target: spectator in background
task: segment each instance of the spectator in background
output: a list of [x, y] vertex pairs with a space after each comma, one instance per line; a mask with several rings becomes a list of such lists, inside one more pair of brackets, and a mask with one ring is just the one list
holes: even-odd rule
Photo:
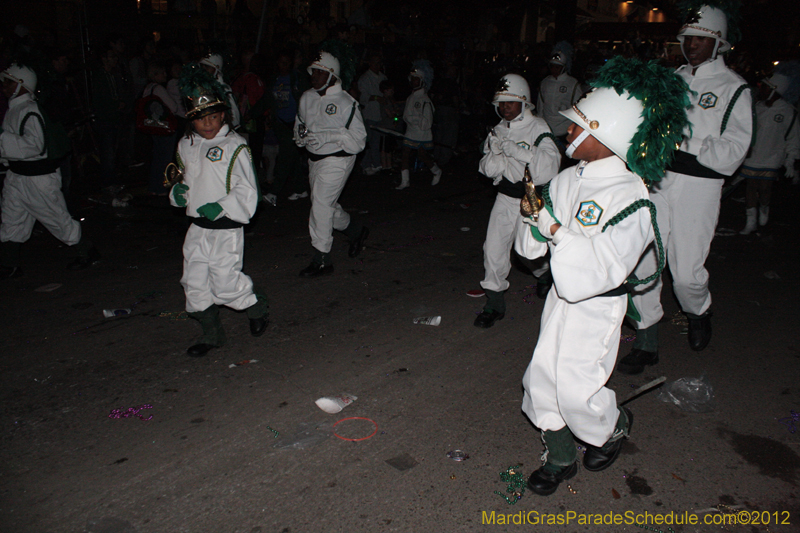
[[104, 50], [100, 57], [100, 67], [92, 71], [92, 110], [94, 114], [94, 127], [96, 134], [100, 159], [100, 186], [107, 193], [113, 196], [122, 189], [116, 173], [116, 160], [119, 134], [122, 126], [123, 113], [126, 109], [126, 105], [120, 92], [120, 80], [115, 74], [118, 61], [116, 53], [109, 47]]
[[[148, 185], [148, 190], [151, 195], [166, 196], [168, 191], [164, 186], [164, 171], [168, 164], [172, 161], [176, 146], [177, 131], [169, 135], [151, 135], [152, 143], [150, 174]], [[150, 81], [143, 91], [143, 96], [156, 95], [172, 114], [178, 114], [178, 104], [170, 95], [165, 86], [167, 82], [167, 75], [165, 67], [158, 63], [151, 63], [148, 67], [148, 77]]]
[[369, 176], [373, 175], [382, 170], [380, 145], [382, 135], [373, 126], [378, 126], [381, 121], [381, 112], [379, 100], [382, 96], [380, 84], [388, 78], [382, 71], [382, 62], [379, 54], [374, 53], [369, 56], [368, 69], [358, 80], [359, 99], [367, 132], [367, 144], [361, 164], [365, 174]]
[[149, 36], [142, 39], [141, 44], [141, 53], [130, 60], [129, 66], [129, 70], [131, 74], [132, 96], [135, 99], [140, 97], [144, 88], [148, 83], [147, 69], [149, 62], [154, 60], [156, 53], [156, 42]]
[[278, 152], [274, 172], [274, 180], [269, 187], [265, 198], [272, 206], [276, 205], [277, 197], [286, 188], [290, 201], [308, 197], [308, 186], [303, 174], [303, 166], [302, 153], [293, 140], [293, 129], [299, 101], [304, 89], [297, 71], [292, 69], [293, 52], [285, 48], [277, 55], [277, 75], [269, 84], [268, 99], [271, 104], [270, 117], [270, 126], [278, 143]]

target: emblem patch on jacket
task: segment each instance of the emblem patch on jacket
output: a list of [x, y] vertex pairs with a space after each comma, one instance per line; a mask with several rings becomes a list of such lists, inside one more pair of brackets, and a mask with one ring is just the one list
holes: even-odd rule
[[219, 147], [211, 147], [206, 154], [206, 158], [213, 162], [216, 162], [222, 159], [223, 153], [223, 149]]
[[328, 104], [325, 110], [326, 114], [331, 115], [332, 115], [336, 114], [337, 110], [337, 106], [335, 104], [331, 103], [332, 104]]
[[774, 117], [774, 121], [777, 123], [782, 123], [784, 120], [784, 116], [781, 114], [776, 114]]
[[565, 94], [567, 91], [567, 86], [560, 86], [559, 88], [559, 92]]
[[522, 141], [515, 143], [519, 146], [527, 150], [530, 150], [530, 145], [526, 142]]
[[698, 106], [704, 109], [709, 109], [715, 107], [717, 103], [718, 98], [713, 92], [708, 92], [701, 95], [698, 102]]
[[581, 203], [578, 212], [575, 217], [583, 226], [593, 226], [597, 225], [604, 209], [598, 205], [595, 201], [586, 201]]

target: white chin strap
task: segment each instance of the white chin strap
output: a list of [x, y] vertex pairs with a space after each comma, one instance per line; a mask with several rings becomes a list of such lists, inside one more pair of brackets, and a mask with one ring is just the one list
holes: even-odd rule
[[571, 159], [575, 151], [590, 134], [588, 130], [584, 130], [567, 148], [565, 151], [566, 156]]
[[[718, 50], [720, 46], [720, 40], [716, 38], [714, 49], [709, 59], [704, 62], [700, 65], [695, 66], [691, 68], [697, 68], [705, 64], [715, 60], [718, 54]], [[688, 63], [689, 59], [684, 49], [684, 43], [682, 41], [680, 44], [682, 52], [684, 56]]]
[[326, 90], [331, 84], [331, 80], [333, 76], [332, 73], [328, 72], [328, 77], [324, 85], [319, 89], [316, 90], [319, 91], [317, 92]]

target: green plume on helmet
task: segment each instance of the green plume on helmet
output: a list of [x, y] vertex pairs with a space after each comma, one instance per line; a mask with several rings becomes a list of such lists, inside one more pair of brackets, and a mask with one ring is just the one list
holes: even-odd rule
[[591, 85], [600, 88], [613, 88], [619, 96], [626, 90], [631, 97], [641, 101], [643, 106], [642, 121], [632, 139], [627, 154], [627, 164], [632, 171], [643, 178], [647, 184], [660, 181], [676, 150], [682, 141], [684, 130], [691, 125], [687, 117], [686, 110], [691, 107], [688, 93], [689, 88], [685, 81], [673, 71], [660, 65], [655, 61], [644, 63], [637, 59], [629, 59], [617, 56], [610, 60], [599, 70]]
[[185, 65], [182, 69], [179, 81], [179, 89], [181, 94], [188, 102], [186, 115], [189, 120], [193, 120], [215, 112], [224, 111], [228, 108], [226, 90], [219, 82], [200, 65], [196, 62], [192, 62]]
[[697, 13], [703, 6], [707, 6], [718, 9], [726, 15], [727, 19], [727, 36], [725, 40], [732, 45], [734, 45], [741, 40], [741, 33], [739, 25], [742, 0], [681, 0], [677, 6], [685, 22], [697, 17]]
[[352, 47], [348, 44], [338, 39], [329, 39], [320, 44], [319, 50], [328, 52], [332, 55], [339, 61], [340, 75], [339, 77], [341, 81], [342, 87], [345, 91], [349, 89], [350, 85], [355, 77], [357, 65], [357, 60], [356, 55]]

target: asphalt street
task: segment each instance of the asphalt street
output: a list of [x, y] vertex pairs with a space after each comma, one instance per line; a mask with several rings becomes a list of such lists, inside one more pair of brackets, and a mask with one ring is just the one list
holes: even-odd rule
[[[311, 260], [307, 199], [262, 207], [247, 236], [244, 271], [269, 292], [272, 320], [264, 337], [251, 338], [245, 313], [221, 311], [229, 342], [200, 359], [184, 354], [200, 334], [199, 324], [185, 318], [181, 277], [185, 217], [160, 201], [138, 196], [124, 209], [81, 201], [76, 212], [104, 259], [86, 271], [65, 271], [70, 252], [40, 227], [23, 249], [24, 277], [0, 282], [3, 348], [0, 352], [0, 531], [12, 533], [214, 533], [559, 531], [800, 532], [800, 432], [800, 370], [797, 209], [800, 190], [784, 181], [777, 186], [769, 225], [756, 235], [737, 235], [744, 224], [744, 204], [726, 199], [707, 265], [711, 273], [714, 336], [704, 352], [691, 352], [686, 341], [686, 323], [666, 282], [659, 363], [638, 376], [613, 375], [608, 384], [621, 399], [653, 379], [703, 378], [713, 389], [714, 401], [707, 412], [690, 412], [650, 391], [628, 403], [636, 420], [619, 460], [605, 472], [583, 470], [549, 498], [527, 493], [512, 506], [500, 495], [508, 485], [499, 475], [513, 465], [526, 478], [538, 465], [543, 448], [538, 433], [521, 413], [521, 379], [535, 346], [543, 302], [535, 296], [536, 279], [522, 268], [511, 270], [507, 317], [486, 331], [472, 325], [485, 300], [468, 296], [483, 277], [482, 245], [494, 196], [490, 181], [478, 176], [476, 158], [463, 154], [433, 188], [428, 174], [415, 174], [410, 189], [396, 192], [391, 176], [352, 176], [340, 203], [372, 230], [363, 253], [348, 259], [346, 238], [334, 237], [334, 275], [308, 280], [297, 275]], [[323, 413], [314, 400], [345, 393], [358, 397], [338, 414]], [[619, 353], [628, 353], [633, 330], [624, 326]], [[438, 327], [413, 323], [415, 317], [441, 316]], [[128, 315], [105, 318], [106, 309], [131, 309]], [[458, 450], [469, 457], [458, 462], [447, 454]]]

